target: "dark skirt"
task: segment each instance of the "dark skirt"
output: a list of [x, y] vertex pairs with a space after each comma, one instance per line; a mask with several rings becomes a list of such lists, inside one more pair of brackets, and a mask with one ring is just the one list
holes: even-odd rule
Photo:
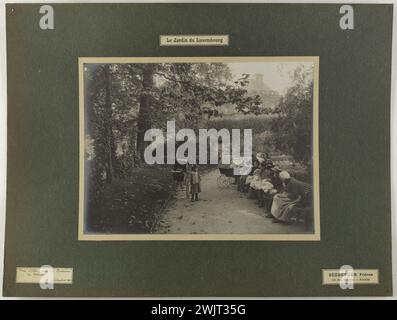
[[191, 184], [191, 194], [193, 194], [200, 193], [201, 191], [201, 184], [199, 183], [195, 184]]

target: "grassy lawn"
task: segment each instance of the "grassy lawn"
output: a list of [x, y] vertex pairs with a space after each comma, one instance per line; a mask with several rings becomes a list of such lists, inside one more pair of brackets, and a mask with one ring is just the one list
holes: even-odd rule
[[88, 203], [88, 220], [89, 232], [109, 233], [149, 233], [157, 215], [161, 209], [168, 200], [173, 191], [173, 183], [172, 174], [170, 168], [154, 166], [153, 167], [135, 168], [131, 178], [123, 179], [115, 179], [111, 184], [106, 185], [100, 199], [95, 203]]

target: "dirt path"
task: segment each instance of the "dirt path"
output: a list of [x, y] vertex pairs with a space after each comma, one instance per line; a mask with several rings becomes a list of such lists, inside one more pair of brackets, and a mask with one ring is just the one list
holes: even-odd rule
[[185, 191], [180, 191], [165, 211], [159, 223], [158, 233], [183, 234], [236, 234], [240, 233], [257, 234], [271, 234], [302, 233], [303, 231], [300, 226], [292, 225], [273, 224], [271, 219], [265, 218], [263, 209], [258, 207], [255, 200], [247, 199], [247, 196], [237, 191], [236, 184], [226, 188], [219, 188], [217, 184], [217, 179], [219, 175], [219, 170], [214, 170], [207, 173], [202, 176], [202, 191], [199, 195], [200, 199], [197, 203], [185, 198]]

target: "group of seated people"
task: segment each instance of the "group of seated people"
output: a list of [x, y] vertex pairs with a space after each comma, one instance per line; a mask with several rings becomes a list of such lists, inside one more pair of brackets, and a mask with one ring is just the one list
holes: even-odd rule
[[297, 214], [300, 210], [294, 210], [301, 201], [301, 194], [297, 191], [296, 184], [300, 182], [291, 177], [288, 172], [275, 166], [267, 153], [264, 158], [257, 157], [253, 162], [251, 172], [247, 175], [242, 175], [237, 178], [237, 185], [239, 192], [248, 193], [248, 197], [252, 199], [256, 199], [259, 207], [263, 207], [265, 212], [265, 217], [272, 219], [274, 223], [291, 223], [297, 221]]

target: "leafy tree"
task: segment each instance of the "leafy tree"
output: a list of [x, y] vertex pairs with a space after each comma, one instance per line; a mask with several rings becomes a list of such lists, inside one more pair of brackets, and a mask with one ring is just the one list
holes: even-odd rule
[[292, 76], [292, 85], [287, 91], [285, 95], [275, 109], [269, 112], [275, 115], [271, 123], [271, 129], [274, 134], [275, 146], [282, 151], [293, 156], [295, 160], [307, 165], [311, 161], [312, 127], [313, 87], [312, 73], [313, 75], [313, 69], [300, 66], [294, 72]]
[[93, 170], [97, 181], [105, 180], [111, 184], [113, 177], [121, 177], [128, 176], [133, 166], [138, 165], [142, 161], [146, 143], [143, 136], [147, 130], [154, 127], [164, 129], [168, 120], [175, 119], [179, 127], [186, 127], [198, 129], [202, 120], [221, 115], [217, 107], [227, 104], [234, 104], [237, 111], [257, 113], [261, 102], [258, 96], [252, 97], [247, 95], [246, 87], [248, 76], [244, 76], [233, 83], [230, 71], [226, 64], [218, 63], [159, 63], [155, 64], [87, 64], [85, 74], [86, 87], [88, 99], [88, 125], [86, 133], [93, 139]]

